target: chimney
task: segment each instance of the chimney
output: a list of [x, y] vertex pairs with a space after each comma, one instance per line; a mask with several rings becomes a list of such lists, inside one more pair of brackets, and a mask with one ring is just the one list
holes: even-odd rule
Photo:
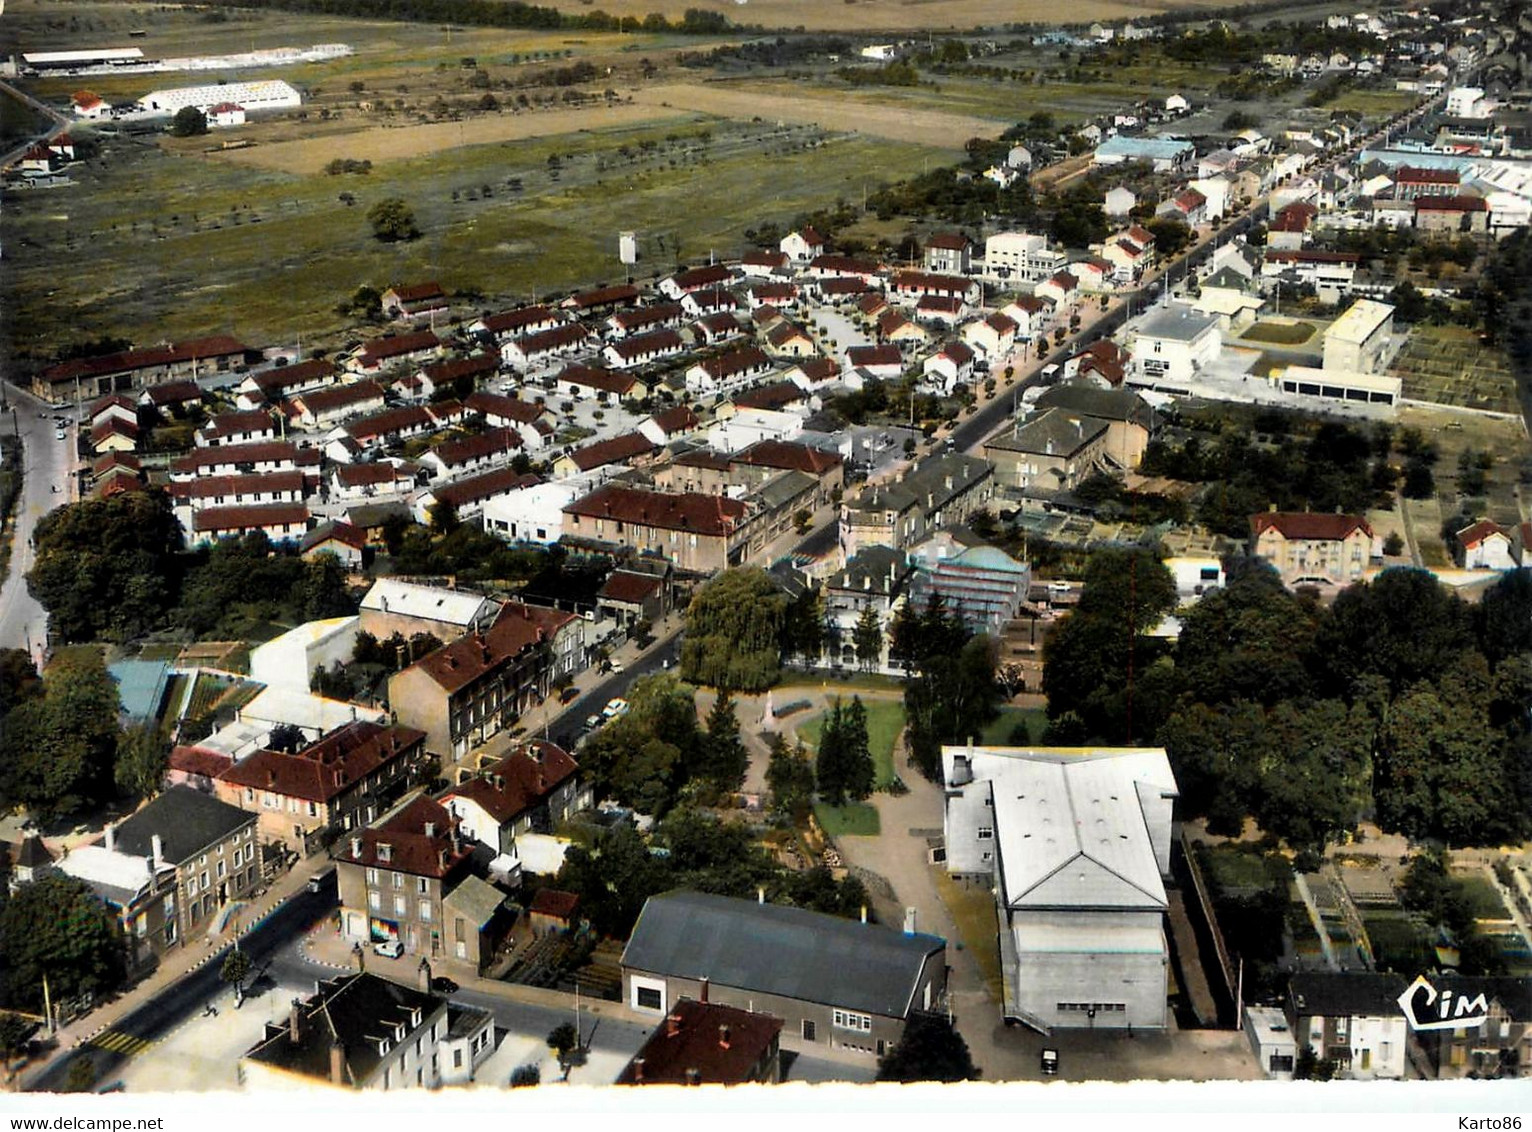
[[719, 1032], [719, 1046], [723, 1049], [730, 1049], [731, 1030], [728, 1024], [720, 1024], [718, 1028]]
[[634, 1084], [644, 1084], [644, 1070], [645, 1058], [637, 1057], [632, 1060], [633, 1080]]
[[105, 829], [105, 837], [104, 841], [105, 847], [109, 852], [115, 851], [115, 842], [116, 838], [115, 829], [115, 824], [108, 824]]
[[427, 958], [422, 957], [417, 969], [417, 987], [423, 993], [431, 993], [432, 969]]
[[151, 837], [151, 847], [153, 863], [156, 869], [163, 867], [165, 863], [163, 848], [163, 840], [160, 834], [153, 834]]
[[705, 976], [700, 978], [699, 991], [699, 1001], [704, 1004], [709, 1003], [709, 993], [710, 981], [709, 977]]
[[344, 1046], [338, 1041], [334, 1041], [330, 1046], [329, 1053], [329, 1078], [332, 1085], [343, 1086], [346, 1082], [346, 1059]]
[[425, 824], [425, 835], [429, 838], [434, 838], [436, 829], [435, 822], [431, 821], [427, 821]]
[[905, 911], [904, 930], [904, 935], [916, 935], [917, 911], [914, 907], [907, 907]]
[[301, 1021], [301, 1004], [299, 998], [294, 998], [291, 1002], [288, 1028], [290, 1041], [295, 1045], [299, 1043], [301, 1039], [300, 1025]]
[[666, 1037], [674, 1037], [680, 1034], [682, 1017], [676, 1013], [672, 1013], [667, 1016], [666, 1023]]

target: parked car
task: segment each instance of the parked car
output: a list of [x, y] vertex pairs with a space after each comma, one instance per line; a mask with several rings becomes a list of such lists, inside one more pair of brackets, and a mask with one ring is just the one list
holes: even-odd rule
[[66, 439], [67, 435], [65, 430], [61, 428], [56, 430], [56, 439], [62, 441]]
[[609, 667], [611, 672], [621, 674], [624, 670], [623, 662], [613, 659], [615, 660], [610, 661]]
[[628, 702], [620, 697], [610, 700], [603, 710], [602, 714], [605, 719], [614, 719], [626, 713], [629, 708]]
[[396, 939], [373, 944], [373, 951], [380, 956], [392, 959], [399, 959], [403, 954], [403, 946], [401, 941]]
[[577, 698], [580, 694], [579, 689], [572, 685], [562, 690], [559, 697], [560, 703], [567, 704]]
[[436, 976], [431, 979], [430, 987], [432, 991], [443, 994], [453, 994], [459, 990], [459, 985], [453, 980], [444, 976]]
[[585, 726], [588, 730], [592, 730], [600, 726], [604, 722], [605, 718], [602, 714], [591, 714], [585, 718]]

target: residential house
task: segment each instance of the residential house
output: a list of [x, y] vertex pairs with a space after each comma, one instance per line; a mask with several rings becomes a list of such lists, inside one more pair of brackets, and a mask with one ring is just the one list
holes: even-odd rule
[[[236, 404], [238, 408], [249, 409], [277, 403], [328, 386], [337, 380], [341, 371], [334, 362], [326, 359], [316, 359], [277, 367], [246, 378], [236, 388]], [[199, 386], [197, 391], [199, 400], [201, 393]]]
[[1405, 978], [1396, 975], [1356, 971], [1340, 972], [1300, 972], [1289, 976], [1285, 1012], [1299, 1052], [1311, 1051], [1317, 1059], [1333, 1063], [1336, 1076], [1343, 1079], [1372, 1080], [1380, 1079], [1403, 1080], [1408, 1076], [1407, 1044], [1410, 1038], [1407, 1021], [1398, 1000], [1408, 985]]
[[450, 305], [446, 294], [436, 280], [414, 284], [392, 286], [383, 292], [380, 301], [381, 310], [386, 317], [398, 320], [432, 319], [449, 314]]
[[441, 504], [449, 505], [460, 520], [470, 520], [479, 515], [491, 502], [517, 493], [540, 482], [540, 477], [534, 473], [523, 473], [510, 466], [499, 467], [447, 483], [433, 485], [415, 496], [411, 510], [416, 521], [424, 525], [430, 522], [436, 507]]
[[1030, 295], [1014, 298], [997, 312], [1011, 319], [1016, 325], [1016, 339], [1024, 341], [1030, 341], [1046, 333], [1054, 323], [1056, 304], [1046, 298]]
[[993, 234], [986, 239], [983, 270], [986, 277], [998, 280], [1025, 283], [1037, 283], [1047, 278], [1062, 267], [1065, 261], [1064, 252], [1049, 248], [1046, 236], [1023, 232], [1010, 231]]
[[292, 442], [270, 442], [248, 445], [193, 449], [189, 454], [172, 460], [170, 467], [171, 482], [203, 476], [220, 476], [298, 470], [317, 483], [321, 456], [316, 449], [300, 449]]
[[584, 624], [574, 615], [515, 602], [504, 603], [488, 626], [460, 636], [389, 678], [389, 703], [398, 722], [425, 732], [427, 751], [455, 761], [493, 736], [511, 727], [524, 712], [546, 697], [556, 676], [574, 673], [583, 664]]
[[589, 333], [580, 323], [565, 323], [548, 329], [534, 332], [510, 339], [501, 346], [502, 363], [523, 373], [548, 367], [558, 360], [585, 351], [589, 345]]
[[396, 464], [387, 460], [374, 463], [337, 464], [332, 470], [328, 483], [329, 497], [338, 502], [351, 502], [380, 497], [396, 497], [414, 489], [417, 483], [418, 469], [415, 465]]
[[493, 352], [481, 352], [466, 356], [448, 359], [424, 366], [414, 376], [400, 379], [395, 388], [421, 400], [434, 395], [439, 390], [471, 394], [479, 382], [491, 379], [499, 372], [500, 356]]
[[[705, 346], [714, 346], [740, 336], [744, 333], [746, 328], [737, 315], [730, 309], [711, 314], [696, 321], [689, 330], [695, 343]], [[791, 325], [784, 322], [782, 325]]]
[[1323, 369], [1376, 375], [1384, 368], [1392, 341], [1394, 306], [1363, 298], [1352, 303], [1344, 313], [1327, 327], [1323, 336]]
[[260, 357], [258, 352], [229, 336], [217, 335], [183, 342], [67, 360], [44, 369], [33, 381], [32, 390], [36, 396], [51, 403], [66, 400], [80, 402], [115, 391], [127, 389], [138, 390], [172, 381], [239, 371]]
[[362, 598], [359, 610], [359, 629], [382, 641], [398, 633], [407, 639], [419, 634], [429, 634], [441, 640], [450, 640], [486, 624], [498, 613], [499, 605], [492, 600], [474, 592], [380, 577]]
[[785, 254], [796, 264], [807, 263], [825, 254], [825, 240], [810, 226], [790, 233], [780, 241], [779, 247], [781, 252]]
[[766, 349], [773, 357], [784, 357], [799, 358], [814, 356], [818, 351], [813, 338], [800, 326], [784, 318], [767, 331], [765, 338]]
[[975, 353], [967, 344], [961, 341], [948, 341], [937, 352], [924, 360], [922, 368], [923, 377], [928, 381], [939, 385], [945, 395], [951, 395], [958, 384], [969, 382], [972, 378]]
[[693, 574], [708, 574], [743, 561], [750, 532], [750, 510], [744, 502], [723, 496], [665, 493], [613, 483], [601, 487], [564, 508], [566, 537], [615, 544], [668, 559], [678, 571]]
[[333, 555], [350, 571], [361, 571], [369, 558], [366, 532], [340, 519], [323, 523], [307, 534], [300, 542], [300, 557], [307, 561], [313, 561], [325, 554]]
[[1268, 249], [1265, 254], [1262, 269], [1262, 276], [1264, 280], [1277, 279], [1314, 287], [1322, 302], [1335, 303], [1352, 289], [1356, 272], [1360, 262], [1360, 255], [1355, 253], [1308, 250], [1290, 251]]
[[[149, 387], [140, 393], [138, 404], [151, 409], [159, 419], [184, 419], [189, 409], [200, 406], [203, 400], [203, 389], [193, 380], [179, 380]], [[242, 404], [236, 398], [236, 408], [243, 409], [262, 407], [256, 404]]]
[[1054, 304], [1055, 311], [1067, 310], [1081, 298], [1081, 294], [1078, 277], [1068, 271], [1059, 271], [1034, 287], [1034, 296]]
[[721, 264], [712, 264], [681, 271], [660, 281], [656, 288], [670, 300], [680, 301], [687, 295], [726, 287], [733, 281], [733, 274], [728, 266]]
[[518, 858], [516, 837], [528, 834], [550, 834], [574, 814], [592, 805], [591, 786], [580, 783], [578, 764], [568, 752], [551, 742], [535, 740], [525, 743], [467, 777], [440, 796], [441, 803], [459, 822], [461, 833], [501, 855]]
[[238, 1080], [251, 1092], [307, 1091], [323, 1087], [347, 1090], [429, 1088], [472, 1081], [474, 1073], [494, 1051], [494, 1017], [489, 1011], [452, 1003], [429, 992], [429, 987], [417, 990], [366, 972], [317, 981], [315, 993], [303, 1001], [294, 1000], [286, 1024], [267, 1022], [262, 1039], [243, 1054], [238, 1064]]
[[200, 447], [232, 446], [267, 442], [277, 440], [277, 424], [271, 413], [263, 408], [254, 410], [234, 411], [217, 414], [197, 430], [194, 437], [195, 446]]
[[940, 1009], [946, 993], [946, 943], [940, 937], [915, 932], [911, 922], [906, 932], [807, 910], [681, 890], [648, 898], [622, 956], [624, 1002], [634, 1011], [665, 1017], [682, 998], [719, 1003], [783, 1019], [782, 1044], [805, 1053], [824, 1048], [873, 1060], [898, 1043], [911, 1012]]
[[690, 1086], [697, 1085], [777, 1084], [781, 1078], [780, 1038], [785, 1022], [770, 1015], [710, 1002], [682, 998], [672, 1003], [667, 1015], [617, 1077], [615, 1084], [635, 1086], [654, 1085]]
[[1132, 470], [1138, 467], [1158, 425], [1156, 413], [1141, 396], [1129, 389], [1104, 389], [1081, 383], [1068, 383], [1047, 388], [1036, 401], [1035, 408], [1044, 411], [1055, 408], [1105, 422], [1107, 427], [1101, 455], [1114, 470]]
[[864, 546], [879, 545], [901, 549], [913, 546], [944, 525], [962, 522], [989, 503], [996, 484], [990, 461], [956, 453], [929, 457], [903, 473], [895, 482], [868, 485], [857, 496], [842, 501], [839, 538], [842, 555], [848, 559]]
[[965, 301], [960, 298], [935, 295], [924, 295], [918, 301], [914, 309], [914, 315], [917, 321], [946, 328], [954, 327], [968, 314], [970, 309]]
[[809, 278], [828, 279], [856, 279], [870, 287], [880, 287], [882, 268], [878, 262], [869, 259], [846, 255], [824, 254], [812, 259], [804, 271]]
[[1065, 381], [1102, 389], [1117, 389], [1123, 385], [1132, 356], [1110, 339], [1099, 339], [1064, 359], [1060, 364], [1059, 376]]
[[1057, 1029], [1165, 1030], [1170, 1024], [1168, 1004], [1170, 956], [1165, 934], [1173, 804], [1179, 792], [1164, 749], [1001, 748], [943, 746], [942, 760], [947, 792], [944, 823], [947, 868], [953, 875], [993, 880], [997, 908], [1004, 1017], [1048, 1034]]
[[544, 305], [534, 305], [518, 309], [486, 315], [470, 324], [468, 329], [471, 334], [489, 338], [499, 345], [518, 337], [557, 327], [565, 321], [559, 313]]
[[961, 330], [963, 341], [988, 363], [992, 364], [1010, 353], [1014, 348], [1019, 328], [1017, 322], [1007, 315], [997, 312], [967, 324]]
[[598, 616], [616, 621], [626, 631], [631, 631], [640, 621], [655, 623], [669, 611], [668, 566], [665, 574], [624, 569], [613, 570], [596, 594]]
[[[649, 396], [651, 385], [627, 372], [617, 372], [598, 366], [571, 364], [559, 371], [556, 380], [556, 390], [562, 396], [579, 398], [614, 399], [620, 402], [640, 401]], [[673, 330], [658, 333], [674, 334]]]
[[745, 254], [735, 268], [742, 277], [776, 280], [785, 280], [791, 276], [791, 258], [783, 251], [754, 250]]
[[176, 863], [119, 850], [115, 844], [115, 831], [109, 826], [103, 842], [77, 845], [56, 862], [40, 837], [33, 835], [24, 839], [12, 867], [11, 890], [56, 872], [82, 882], [107, 908], [119, 925], [128, 973], [136, 975], [149, 970], [157, 957], [182, 940], [177, 914], [179, 883]]
[[385, 391], [377, 381], [361, 380], [339, 385], [331, 384], [298, 394], [289, 399], [284, 407], [288, 421], [296, 427], [308, 429], [327, 429], [351, 416], [380, 412], [385, 408]]
[[[1524, 1078], [1532, 1061], [1532, 989], [1525, 978], [1448, 975], [1431, 975], [1423, 988], [1419, 979], [1413, 989], [1417, 1000], [1435, 992], [1441, 1002], [1452, 1001], [1460, 1011], [1466, 1003], [1473, 1016], [1483, 1018], [1480, 1022], [1429, 1031], [1417, 1030], [1413, 1035], [1436, 1079], [1471, 1078], [1487, 1079]], [[1430, 1016], [1422, 1010], [1421, 1019]]]
[[1455, 533], [1455, 556], [1460, 567], [1467, 569], [1509, 570], [1517, 567], [1512, 552], [1512, 541], [1509, 533], [1497, 524], [1487, 519], [1482, 519]]
[[[897, 309], [889, 308], [881, 312], [876, 318], [875, 327], [878, 339], [882, 342], [896, 347], [905, 344], [920, 345], [932, 338], [932, 332], [912, 321]], [[851, 350], [863, 349], [852, 346]], [[850, 360], [850, 351], [848, 350], [848, 364]], [[858, 355], [866, 358], [872, 355]], [[893, 355], [885, 355], [886, 359]]]
[[896, 612], [907, 600], [906, 590], [911, 570], [906, 552], [885, 546], [867, 545], [846, 560], [844, 566], [826, 577], [823, 583], [825, 619], [837, 627], [840, 647], [839, 656], [832, 659], [849, 668], [864, 664], [856, 655], [855, 632], [866, 611], [872, 610], [880, 635], [879, 655], [867, 666], [878, 671], [888, 671], [890, 666], [888, 634]]
[[687, 391], [695, 394], [718, 392], [772, 372], [773, 364], [770, 357], [759, 346], [747, 345], [738, 347], [700, 361], [686, 370], [684, 377]]
[[630, 283], [603, 287], [577, 293], [563, 300], [560, 305], [563, 309], [573, 312], [576, 318], [599, 314], [606, 314], [623, 307], [637, 305], [642, 296], [638, 288]]
[[997, 485], [1023, 494], [1048, 496], [1072, 490], [1095, 473], [1108, 467], [1105, 456], [1108, 423], [1060, 408], [1051, 408], [1023, 421], [1019, 419], [1012, 429], [1000, 432], [985, 441], [982, 449], [986, 458], [992, 462]]
[[682, 309], [693, 319], [700, 319], [723, 313], [731, 313], [739, 308], [739, 302], [731, 292], [723, 288], [709, 288], [687, 293], [681, 300]]
[[487, 426], [494, 428], [507, 428], [515, 430], [521, 438], [522, 447], [529, 451], [538, 451], [548, 443], [551, 436], [553, 415], [546, 404], [526, 401], [506, 395], [481, 391], [471, 394], [464, 402], [465, 409], [479, 415]]
[[689, 405], [677, 405], [651, 414], [640, 422], [636, 430], [656, 446], [664, 446], [692, 435], [700, 428], [700, 419]]
[[1288, 587], [1309, 584], [1345, 586], [1361, 579], [1375, 553], [1373, 532], [1365, 517], [1344, 514], [1268, 511], [1251, 516], [1250, 554], [1272, 564]]
[[1268, 225], [1267, 247], [1276, 250], [1299, 250], [1309, 241], [1312, 224], [1320, 211], [1315, 205], [1302, 201], [1289, 204], [1274, 215]]
[[203, 508], [195, 513], [187, 544], [194, 549], [226, 538], [239, 537], [258, 532], [263, 533], [272, 543], [299, 542], [309, 529], [310, 511], [306, 505], [299, 503], [269, 503], [253, 505]]
[[625, 370], [652, 364], [685, 351], [686, 345], [679, 332], [673, 329], [660, 329], [615, 340], [604, 347], [601, 355], [603, 363], [617, 370]]
[[323, 851], [338, 835], [368, 826], [426, 771], [425, 734], [420, 730], [357, 720], [292, 753], [262, 748], [227, 769], [213, 784], [216, 798], [257, 816], [258, 832], [267, 843], [280, 843], [303, 857]]
[[436, 478], [453, 479], [500, 464], [506, 463], [521, 446], [520, 434], [507, 428], [491, 428], [479, 433], [471, 434], [446, 441], [423, 453], [419, 462], [430, 469]]
[[558, 459], [554, 464], [555, 477], [562, 478], [617, 464], [625, 464], [650, 456], [659, 447], [639, 431], [622, 434], [575, 449]]
[[897, 346], [889, 344], [883, 345], [855, 346], [847, 348], [845, 363], [846, 367], [852, 369], [860, 369], [872, 376], [883, 378], [897, 378], [902, 374], [904, 367], [903, 357]]
[[1188, 305], [1176, 305], [1157, 308], [1138, 325], [1132, 348], [1133, 366], [1129, 379], [1129, 383], [1157, 388], [1167, 384], [1190, 382], [1198, 372], [1216, 359], [1223, 348], [1218, 316], [1201, 314]]
[[825, 505], [844, 484], [844, 469], [842, 457], [838, 453], [777, 439], [768, 438], [758, 440], [731, 456], [730, 473], [735, 483], [746, 482], [758, 485], [780, 471], [796, 471], [813, 478], [817, 482], [813, 502], [815, 508]]
[[[173, 898], [165, 897], [162, 925], [151, 937], [147, 922], [143, 930], [151, 948], [158, 954], [178, 942], [184, 945], [212, 929], [217, 912], [229, 904], [250, 899], [261, 877], [261, 851], [256, 834], [256, 816], [184, 785], [174, 785], [104, 833], [101, 846], [108, 851], [150, 862], [156, 878], [167, 866], [175, 871]], [[161, 887], [157, 878], [151, 886]]]
[[978, 282], [961, 275], [947, 275], [913, 271], [898, 271], [890, 279], [890, 292], [893, 296], [907, 300], [934, 297], [960, 300], [965, 303], [976, 303], [982, 296], [982, 287]]
[[302, 504], [306, 494], [305, 478], [302, 472], [295, 470], [224, 476], [205, 476], [174, 482], [167, 486], [177, 519], [185, 530], [192, 530], [196, 513], [206, 508], [260, 505], [277, 503]]
[[938, 233], [931, 236], [926, 245], [926, 267], [929, 272], [952, 276], [966, 275], [971, 268], [972, 243], [967, 236], [960, 233]]
[[1159, 204], [1156, 209], [1156, 217], [1178, 220], [1193, 228], [1198, 227], [1208, 219], [1207, 208], [1207, 197], [1195, 188], [1187, 188], [1172, 198]]
[[377, 374], [394, 367], [420, 364], [440, 356], [444, 345], [433, 331], [423, 331], [387, 336], [369, 341], [348, 357], [346, 364], [348, 369], [365, 374]]

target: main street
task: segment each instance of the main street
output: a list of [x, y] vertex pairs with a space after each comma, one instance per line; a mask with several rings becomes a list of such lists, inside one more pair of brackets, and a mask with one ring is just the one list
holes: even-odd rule
[[23, 491], [16, 503], [13, 541], [9, 566], [0, 588], [0, 647], [29, 649], [40, 668], [47, 630], [46, 612], [27, 590], [24, 576], [34, 562], [31, 540], [38, 522], [48, 511], [73, 498], [78, 425], [71, 410], [64, 440], [56, 439], [55, 411], [36, 397], [5, 381], [0, 388], [6, 408], [0, 415], [0, 449], [20, 442], [23, 459]]

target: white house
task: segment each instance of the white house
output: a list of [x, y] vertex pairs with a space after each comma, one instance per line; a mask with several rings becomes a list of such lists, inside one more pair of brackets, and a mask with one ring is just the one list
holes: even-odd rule
[[558, 542], [564, 532], [564, 510], [589, 490], [590, 484], [580, 477], [553, 482], [535, 483], [485, 501], [482, 516], [485, 531], [511, 542], [533, 542], [549, 545]]
[[962, 338], [973, 350], [988, 361], [992, 361], [1009, 353], [1014, 347], [1018, 330], [1016, 321], [1004, 313], [997, 312], [966, 324], [961, 331]]
[[267, 685], [306, 693], [310, 691], [310, 678], [316, 668], [348, 663], [352, 660], [360, 624], [359, 616], [352, 616], [310, 621], [252, 649], [250, 653], [250, 674], [253, 679]]
[[1108, 217], [1117, 218], [1126, 218], [1137, 203], [1137, 197], [1130, 189], [1119, 185], [1107, 191], [1104, 197], [1104, 211]]
[[1200, 313], [1190, 306], [1176, 305], [1157, 308], [1140, 323], [1132, 350], [1134, 364], [1129, 384], [1155, 386], [1159, 384], [1190, 381], [1197, 373], [1216, 359], [1222, 349], [1222, 338], [1217, 315]]
[[775, 440], [792, 441], [803, 432], [803, 417], [799, 414], [777, 410], [742, 408], [725, 420], [721, 420], [708, 431], [707, 440], [710, 447], [719, 452], [732, 453], [740, 451], [763, 440]]
[[806, 263], [825, 253], [825, 241], [811, 226], [790, 233], [779, 242], [779, 249], [795, 263]]
[[1461, 563], [1464, 569], [1509, 570], [1516, 567], [1510, 534], [1498, 525], [1488, 520], [1481, 520], [1458, 532], [1455, 537], [1458, 546]]
[[1066, 256], [1060, 251], [1048, 248], [1046, 236], [1024, 232], [1009, 231], [994, 234], [986, 239], [985, 248], [984, 275], [995, 279], [1019, 282], [1037, 282], [1045, 279], [1064, 265]]
[[922, 371], [926, 380], [939, 385], [945, 394], [951, 394], [957, 385], [968, 381], [972, 375], [974, 351], [962, 341], [951, 341], [944, 344], [939, 351], [924, 360]]
[[946, 789], [944, 828], [948, 871], [956, 875], [991, 878], [996, 892], [1005, 1017], [1049, 1034], [1055, 1028], [1163, 1030], [1169, 1025], [1167, 1001], [1169, 958], [1165, 929], [1173, 805], [1179, 791], [1163, 748], [999, 748], [946, 746], [941, 750]]

